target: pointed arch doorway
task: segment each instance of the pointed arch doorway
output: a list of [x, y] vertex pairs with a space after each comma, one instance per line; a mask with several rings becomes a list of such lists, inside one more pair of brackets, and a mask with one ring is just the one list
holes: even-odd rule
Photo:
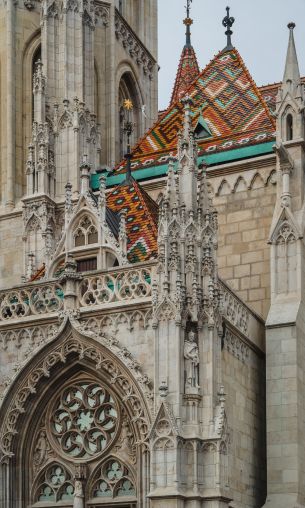
[[[4, 481], [11, 493], [3, 504], [4, 508], [53, 508], [57, 507], [76, 508], [140, 508], [148, 506], [146, 501], [149, 466], [149, 455], [147, 440], [149, 416], [145, 401], [137, 384], [121, 361], [107, 349], [94, 341], [77, 337], [66, 330], [66, 338], [57, 340], [53, 347], [48, 346], [23, 373], [22, 380], [16, 382], [7, 401], [6, 414], [2, 414], [2, 436], [9, 426], [10, 430], [6, 434], [5, 446], [1, 442], [1, 448], [7, 450], [11, 457], [6, 468]], [[15, 428], [11, 426], [14, 401], [21, 393], [25, 408], [20, 408]], [[32, 383], [35, 378], [35, 387], [31, 386], [29, 395], [25, 401], [25, 387]]]

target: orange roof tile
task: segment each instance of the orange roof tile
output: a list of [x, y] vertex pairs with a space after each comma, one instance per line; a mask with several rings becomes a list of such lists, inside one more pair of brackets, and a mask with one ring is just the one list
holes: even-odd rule
[[180, 59], [175, 82], [170, 103], [171, 106], [176, 102], [181, 99], [191, 84], [198, 76], [200, 72], [196, 55], [194, 48], [191, 46], [185, 45], [182, 52]]
[[[198, 140], [199, 151], [201, 155], [208, 154], [265, 142], [274, 140], [275, 130], [275, 121], [265, 102], [237, 50], [234, 48], [227, 51], [220, 52], [208, 65], [186, 91], [184, 95], [189, 95], [193, 101], [192, 111], [193, 127], [197, 125], [198, 119], [202, 116], [212, 135]], [[183, 105], [178, 100], [158, 119], [156, 123], [139, 142], [133, 150], [133, 160], [132, 171], [145, 167], [164, 164], [167, 154], [175, 154], [177, 145], [177, 134], [181, 129], [183, 121]], [[115, 170], [125, 172], [125, 161]]]
[[134, 179], [129, 183], [123, 183], [110, 193], [107, 197], [107, 206], [112, 210], [116, 212], [120, 212], [124, 210], [126, 213], [126, 221], [128, 258], [130, 262], [136, 262], [145, 261], [157, 256], [157, 234], [158, 212], [158, 206], [153, 200]]

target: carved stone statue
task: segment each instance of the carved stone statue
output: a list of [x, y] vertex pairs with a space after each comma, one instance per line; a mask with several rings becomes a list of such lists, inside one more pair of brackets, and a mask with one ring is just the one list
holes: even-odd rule
[[84, 508], [84, 498], [82, 482], [79, 480], [75, 480], [74, 489], [74, 497], [73, 508]]
[[184, 346], [185, 371], [186, 375], [185, 388], [185, 393], [198, 393], [199, 385], [199, 350], [196, 339], [196, 333], [191, 330], [188, 335], [185, 339]]
[[39, 434], [37, 443], [34, 454], [34, 463], [36, 467], [38, 467], [42, 465], [45, 461], [50, 448], [48, 441], [46, 437], [46, 433], [43, 429]]

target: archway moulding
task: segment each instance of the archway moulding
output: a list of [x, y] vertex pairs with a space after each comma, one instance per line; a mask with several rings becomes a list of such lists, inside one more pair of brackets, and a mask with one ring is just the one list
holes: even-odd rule
[[132, 414], [132, 418], [139, 430], [141, 441], [146, 442], [148, 436], [153, 410], [153, 393], [151, 383], [148, 377], [141, 372], [140, 366], [133, 358], [126, 348], [121, 348], [118, 340], [106, 334], [98, 334], [93, 331], [88, 331], [83, 324], [78, 321], [78, 315], [73, 312], [64, 313], [62, 323], [52, 341], [36, 350], [31, 358], [22, 367], [11, 384], [7, 389], [0, 407], [1, 422], [0, 435], [0, 463], [14, 455], [13, 446], [14, 436], [18, 434], [18, 427], [20, 416], [26, 412], [26, 405], [29, 398], [37, 393], [40, 381], [45, 378], [49, 378], [53, 369], [59, 364], [66, 364], [69, 356], [74, 356], [76, 363], [88, 363], [98, 371], [107, 374], [110, 384], [122, 393], [122, 401], [129, 405]]

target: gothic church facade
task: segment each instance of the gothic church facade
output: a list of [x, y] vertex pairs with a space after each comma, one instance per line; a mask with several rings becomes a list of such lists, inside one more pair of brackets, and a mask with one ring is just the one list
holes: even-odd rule
[[304, 132], [304, 82], [300, 76], [294, 38], [294, 23], [289, 23], [289, 40], [283, 83], [258, 88], [231, 40], [234, 18], [225, 16], [227, 44], [201, 72], [191, 40], [190, 2], [187, 1], [186, 36], [169, 107], [157, 113], [157, 0], [0, 0], [0, 109], [0, 498], [3, 508], [305, 508], [305, 371]]

